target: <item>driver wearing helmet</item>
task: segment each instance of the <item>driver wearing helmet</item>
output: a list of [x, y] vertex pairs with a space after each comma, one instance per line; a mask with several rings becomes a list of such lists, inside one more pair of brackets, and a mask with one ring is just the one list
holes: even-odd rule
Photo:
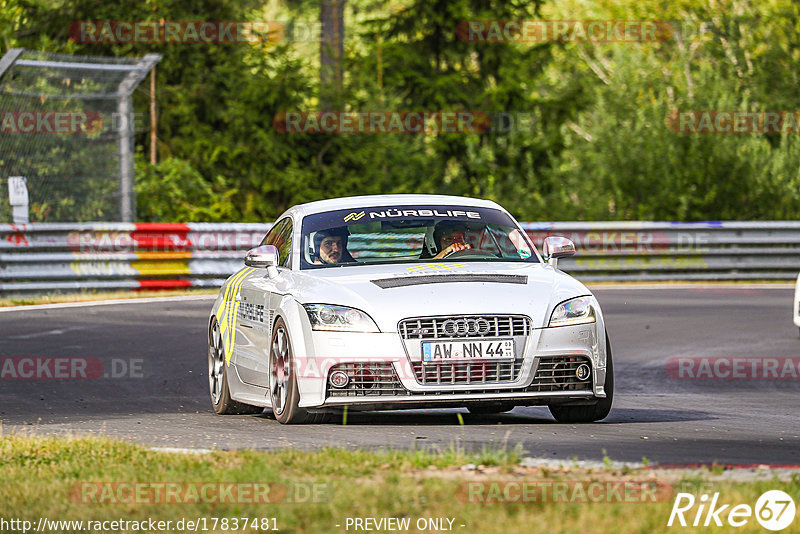
[[349, 230], [345, 227], [337, 227], [316, 232], [313, 239], [314, 245], [313, 264], [335, 264], [356, 261], [347, 250], [347, 242], [349, 234]]
[[434, 226], [433, 238], [437, 251], [436, 255], [432, 256], [433, 259], [441, 259], [455, 252], [472, 248], [470, 244], [466, 243], [466, 232], [463, 224], [456, 221], [441, 221]]

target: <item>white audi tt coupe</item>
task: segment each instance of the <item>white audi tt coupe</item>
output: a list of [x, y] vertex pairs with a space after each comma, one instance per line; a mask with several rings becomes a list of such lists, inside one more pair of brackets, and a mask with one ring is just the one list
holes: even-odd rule
[[333, 199], [294, 206], [279, 217], [259, 246], [246, 253], [243, 268], [225, 282], [212, 309], [208, 331], [209, 386], [213, 407], [218, 414], [255, 413], [269, 407], [280, 423], [321, 422], [326, 414], [343, 410], [464, 407], [475, 413], [501, 413], [518, 406], [545, 405], [559, 422], [590, 422], [606, 418], [611, 408], [614, 386], [611, 350], [598, 302], [585, 286], [557, 268], [557, 258], [575, 253], [573, 242], [557, 236], [545, 238], [541, 255], [513, 217], [495, 202], [458, 197], [425, 195], [387, 195]]

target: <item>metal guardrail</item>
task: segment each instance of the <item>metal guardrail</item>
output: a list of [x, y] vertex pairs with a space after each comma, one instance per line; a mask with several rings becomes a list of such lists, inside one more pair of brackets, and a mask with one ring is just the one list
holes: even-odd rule
[[794, 280], [800, 270], [800, 221], [726, 222], [704, 222], [690, 223], [633, 221], [635, 222], [594, 222], [522, 223], [523, 227], [538, 245], [546, 235], [561, 235], [574, 240], [578, 252], [575, 257], [559, 260], [559, 267], [583, 281], [740, 280]]
[[[219, 287], [230, 274], [241, 268], [244, 251], [260, 243], [270, 225], [242, 223], [190, 223], [184, 224], [138, 223], [58, 223], [17, 226], [0, 223], [0, 294], [88, 289], [158, 289], [192, 287]], [[755, 279], [794, 280], [800, 270], [800, 221], [776, 222], [728, 222], [672, 223], [667, 222], [523, 223], [523, 227], [538, 246], [547, 235], [561, 235], [574, 240], [577, 250], [576, 257], [561, 259], [558, 267], [584, 281], [729, 280], [750, 280]], [[381, 244], [388, 250], [396, 250], [398, 244], [386, 241]], [[365, 245], [355, 238], [350, 245], [353, 250]]]
[[523, 227], [537, 244], [547, 235], [561, 235], [574, 240], [577, 250], [576, 256], [559, 261], [559, 267], [584, 281], [737, 280], [794, 280], [800, 270], [800, 221], [730, 222], [700, 222], [696, 223], [636, 222], [556, 223], [523, 223]]

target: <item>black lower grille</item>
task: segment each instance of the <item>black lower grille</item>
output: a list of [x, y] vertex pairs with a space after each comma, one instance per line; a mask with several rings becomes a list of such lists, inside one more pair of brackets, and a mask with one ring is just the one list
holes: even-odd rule
[[591, 365], [590, 360], [581, 356], [558, 356], [541, 358], [539, 362], [535, 377], [530, 386], [526, 387], [524, 391], [543, 392], [579, 390], [592, 390], [591, 372], [587, 379], [579, 380], [576, 374], [577, 367], [583, 364]]
[[522, 365], [522, 361], [496, 362], [484, 360], [479, 361], [427, 364], [413, 361], [412, 366], [417, 382], [423, 385], [474, 384], [478, 386], [486, 384], [493, 384], [513, 381], [517, 379]]
[[[394, 396], [435, 396], [439, 398], [445, 398], [450, 395], [475, 394], [493, 394], [534, 392], [592, 391], [592, 376], [582, 381], [577, 378], [576, 371], [579, 365], [584, 364], [591, 366], [590, 359], [580, 356], [558, 356], [541, 358], [534, 378], [531, 384], [523, 388], [499, 389], [490, 387], [494, 382], [480, 381], [466, 382], [467, 373], [477, 373], [478, 362], [470, 362], [462, 364], [441, 364], [418, 369], [419, 363], [413, 365], [415, 375], [420, 382], [420, 373], [429, 373], [433, 367], [451, 367], [452, 369], [438, 370], [453, 374], [441, 376], [448, 377], [448, 381], [434, 382], [425, 382], [429, 384], [439, 383], [444, 386], [455, 384], [461, 385], [472, 384], [476, 387], [467, 390], [453, 391], [432, 390], [412, 393], [403, 386], [393, 365], [387, 362], [371, 363], [354, 363], [340, 364], [331, 368], [330, 372], [343, 371], [348, 375], [349, 381], [345, 388], [335, 388], [327, 383], [327, 397]], [[511, 370], [496, 371], [517, 377], [521, 369], [522, 362], [491, 362], [495, 365], [511, 366]], [[458, 370], [455, 366], [468, 366]], [[453, 382], [457, 377], [461, 380]]]

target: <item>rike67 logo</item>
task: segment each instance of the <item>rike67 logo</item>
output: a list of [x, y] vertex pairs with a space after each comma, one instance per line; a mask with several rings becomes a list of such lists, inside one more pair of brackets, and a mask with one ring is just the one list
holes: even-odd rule
[[702, 494], [698, 500], [692, 493], [677, 493], [667, 524], [668, 527], [677, 526], [720, 526], [741, 527], [749, 523], [753, 516], [763, 528], [772, 531], [780, 531], [785, 529], [793, 523], [796, 512], [795, 503], [791, 496], [781, 490], [771, 490], [762, 494], [757, 500], [754, 508], [747, 504], [723, 504], [719, 502], [720, 493], [716, 492], [709, 498], [709, 494]]

